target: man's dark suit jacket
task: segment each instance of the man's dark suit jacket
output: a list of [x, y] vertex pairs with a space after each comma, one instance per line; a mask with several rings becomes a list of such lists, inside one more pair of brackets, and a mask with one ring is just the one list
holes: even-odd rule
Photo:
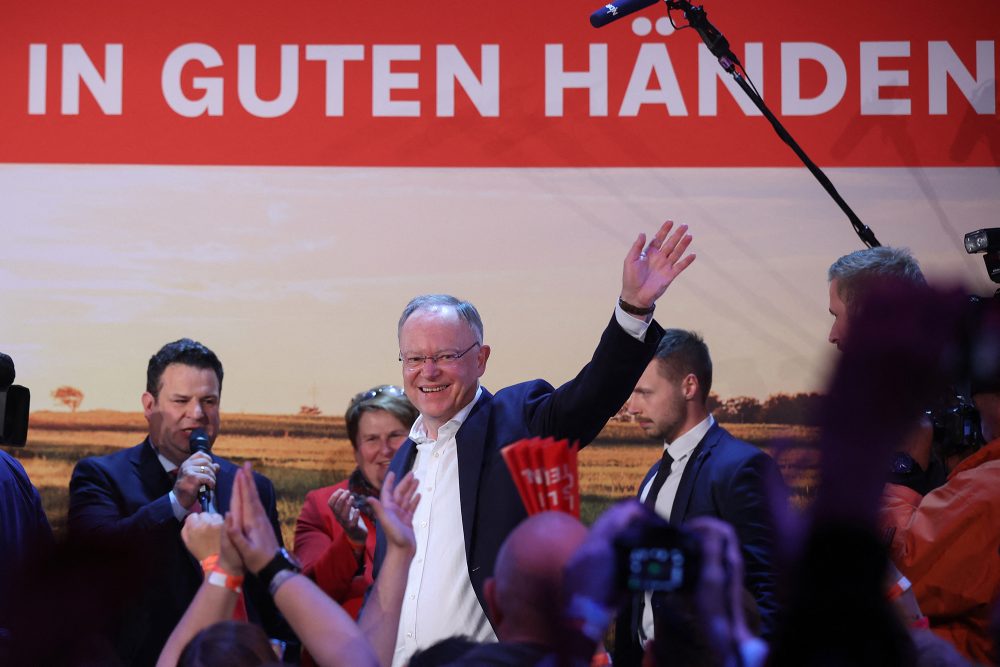
[[[485, 390], [456, 434], [462, 519], [469, 576], [482, 608], [487, 609], [483, 592], [484, 582], [493, 575], [497, 553], [506, 536], [528, 515], [500, 452], [502, 447], [525, 438], [550, 436], [586, 445], [596, 437], [607, 422], [624, 404], [652, 357], [664, 331], [655, 321], [651, 323], [642, 342], [631, 336], [613, 318], [604, 332], [592, 359], [574, 379], [556, 389], [542, 380], [530, 381], [502, 389], [494, 395]], [[395, 454], [390, 467], [398, 479], [412, 468], [416, 454], [416, 444], [408, 439]], [[385, 535], [377, 526], [376, 577], [386, 550]]]
[[[715, 517], [732, 524], [740, 541], [745, 570], [744, 584], [755, 600], [761, 615], [763, 634], [769, 635], [777, 612], [775, 565], [773, 561], [775, 534], [769, 491], [772, 480], [781, 481], [780, 471], [772, 458], [757, 447], [736, 438], [715, 422], [693, 452], [683, 472], [671, 511], [670, 524], [679, 525], [698, 516]], [[616, 647], [615, 664], [629, 665], [640, 664], [641, 652], [636, 639], [636, 630], [642, 618], [633, 618], [634, 607], [619, 616], [616, 628]], [[658, 461], [649, 471], [639, 487], [639, 495], [661, 466]], [[782, 495], [786, 491], [779, 485]]]
[[[168, 495], [174, 484], [147, 439], [140, 445], [105, 456], [81, 459], [77, 464], [71, 477], [68, 525], [70, 538], [79, 544], [98, 549], [118, 561], [122, 553], [128, 554], [131, 568], [118, 574], [110, 584], [131, 589], [132, 604], [121, 612], [111, 631], [117, 652], [126, 665], [153, 665], [169, 635], [189, 605], [202, 581], [201, 566], [186, 549], [180, 535], [182, 524], [175, 518]], [[262, 624], [271, 636], [290, 638], [290, 633], [267, 592], [252, 575], [247, 575], [244, 588], [249, 620]], [[215, 494], [217, 510], [224, 514], [228, 509], [237, 466], [213, 455], [213, 460], [220, 465]], [[281, 543], [274, 488], [268, 479], [255, 473], [255, 482], [278, 539]]]

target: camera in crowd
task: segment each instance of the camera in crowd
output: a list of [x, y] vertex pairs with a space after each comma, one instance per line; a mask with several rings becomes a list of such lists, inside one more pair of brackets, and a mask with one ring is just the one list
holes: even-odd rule
[[[982, 391], [1000, 391], [1000, 290], [991, 298], [970, 296], [955, 336], [957, 344], [952, 354], [954, 367], [952, 388], [941, 404], [926, 414], [933, 426], [933, 443], [936, 454], [942, 458], [977, 450], [985, 444], [981, 429], [980, 416], [969, 396]], [[993, 282], [1000, 283], [1000, 228], [985, 228], [966, 234], [963, 242], [969, 254], [983, 253], [988, 275]]]
[[633, 522], [615, 541], [618, 583], [618, 590], [636, 592], [688, 593], [694, 590], [699, 577], [702, 557], [700, 545], [697, 537], [681, 528], [673, 526], [651, 513], [645, 520]]
[[989, 277], [993, 282], [1000, 283], [1000, 228], [986, 228], [967, 233], [964, 238], [964, 243], [967, 253], [972, 254], [984, 253], [984, 261]]
[[26, 387], [14, 385], [15, 369], [13, 361], [10, 356], [0, 353], [0, 445], [25, 446], [27, 438], [30, 392]]
[[[937, 453], [943, 457], [975, 450], [985, 444], [981, 429], [980, 416], [970, 397], [978, 393], [1000, 391], [1000, 298], [986, 299], [971, 295], [967, 302], [954, 335], [955, 345], [951, 353], [952, 385], [945, 399], [928, 414], [934, 430], [933, 441]], [[993, 279], [1000, 280], [1000, 273]]]
[[932, 443], [938, 457], [944, 458], [967, 451], [975, 451], [985, 444], [981, 429], [980, 416], [971, 400], [959, 394], [955, 394], [953, 405], [934, 411], [928, 411], [927, 416], [933, 427]]

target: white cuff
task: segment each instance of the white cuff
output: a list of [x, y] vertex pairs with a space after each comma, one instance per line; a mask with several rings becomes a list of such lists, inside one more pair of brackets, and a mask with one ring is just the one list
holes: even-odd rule
[[184, 508], [180, 503], [172, 489], [168, 494], [174, 516], [179, 522], [183, 522], [186, 517], [191, 514], [191, 510]]
[[644, 319], [640, 319], [625, 312], [620, 306], [616, 304], [615, 309], [615, 316], [618, 323], [624, 331], [641, 342], [643, 342], [647, 330], [650, 323]]

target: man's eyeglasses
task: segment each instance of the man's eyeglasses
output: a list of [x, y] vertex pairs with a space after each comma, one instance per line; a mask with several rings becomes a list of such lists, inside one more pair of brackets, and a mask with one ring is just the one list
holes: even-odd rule
[[434, 355], [427, 355], [423, 356], [413, 355], [404, 356], [401, 354], [399, 359], [407, 370], [414, 370], [422, 368], [427, 361], [432, 361], [439, 366], [448, 366], [455, 363], [473, 349], [482, 343], [475, 342], [463, 351], [459, 352], [445, 352]]
[[360, 403], [370, 400], [383, 395], [396, 397], [400, 397], [405, 395], [403, 388], [392, 385], [382, 385], [373, 388], [367, 391], [356, 394], [351, 400], [350, 407], [356, 406]]

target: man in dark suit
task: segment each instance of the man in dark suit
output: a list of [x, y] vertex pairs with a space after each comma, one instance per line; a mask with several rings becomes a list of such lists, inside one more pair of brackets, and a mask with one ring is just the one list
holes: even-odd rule
[[[771, 457], [756, 447], [735, 438], [716, 423], [706, 407], [712, 380], [712, 364], [707, 346], [699, 336], [684, 330], [668, 329], [661, 338], [655, 355], [636, 385], [626, 408], [648, 435], [664, 442], [663, 458], [652, 467], [640, 486], [639, 499], [673, 525], [679, 525], [696, 516], [713, 516], [732, 524], [740, 541], [745, 568], [745, 586], [756, 601], [765, 635], [770, 631], [777, 609], [773, 555], [775, 534], [768, 493], [773, 480], [780, 480], [780, 473]], [[638, 664], [641, 641], [653, 638], [653, 618], [648, 595], [637, 600], [630, 611], [619, 618], [615, 664]]]
[[[186, 550], [179, 534], [184, 520], [192, 512], [201, 511], [197, 493], [202, 485], [214, 489], [215, 509], [224, 514], [228, 508], [237, 466], [205, 452], [191, 453], [189, 441], [192, 431], [201, 428], [213, 443], [220, 429], [219, 407], [224, 369], [212, 350], [188, 338], [169, 343], [149, 360], [146, 391], [142, 396], [143, 411], [150, 428], [144, 443], [106, 456], [79, 460], [71, 477], [68, 525], [71, 539], [83, 547], [96, 548], [130, 567], [107, 582], [132, 601], [115, 615], [112, 641], [125, 665], [153, 665], [163, 645], [202, 582], [202, 568]], [[244, 586], [248, 619], [261, 623], [271, 633], [289, 639], [289, 633], [266, 591], [250, 576]], [[255, 474], [255, 481], [280, 543], [274, 488], [267, 478]]]
[[[607, 327], [593, 357], [576, 378], [557, 389], [539, 379], [489, 393], [480, 383], [491, 350], [484, 342], [482, 320], [472, 304], [442, 294], [414, 298], [403, 311], [398, 329], [404, 388], [420, 415], [389, 467], [399, 476], [412, 469], [420, 482], [421, 502], [413, 519], [418, 549], [411, 565], [392, 662], [401, 665], [414, 651], [454, 635], [465, 635], [477, 641], [497, 641], [485, 611], [484, 582], [492, 576], [499, 546], [527, 513], [499, 451], [502, 447], [526, 437], [551, 436], [588, 444], [623, 403], [651, 357], [661, 330], [651, 319], [654, 303], [695, 257], [684, 254], [691, 239], [683, 225], [671, 234], [672, 223], [664, 224], [644, 251], [645, 237], [640, 235], [625, 258], [621, 295], [615, 316]], [[376, 574], [385, 541], [380, 533], [376, 553]]]

